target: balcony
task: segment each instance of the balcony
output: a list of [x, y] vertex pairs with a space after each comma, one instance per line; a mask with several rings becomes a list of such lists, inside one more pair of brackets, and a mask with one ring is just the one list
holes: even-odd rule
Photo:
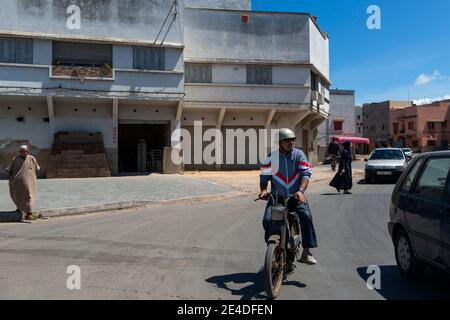
[[51, 72], [52, 77], [57, 78], [59, 77], [64, 79], [65, 78], [80, 79], [78, 80], [83, 81], [86, 79], [106, 79], [113, 80], [113, 70], [111, 65], [105, 65], [101, 67], [79, 67], [59, 65], [53, 65]]
[[325, 98], [320, 92], [316, 91], [312, 90], [314, 91], [311, 91], [311, 100], [312, 102], [317, 101], [317, 104], [320, 105], [325, 103]]
[[46, 95], [84, 97], [105, 98], [132, 98], [145, 99], [162, 98], [170, 100], [181, 100], [183, 95], [184, 72], [178, 71], [143, 71], [131, 69], [99, 68], [77, 68], [53, 65], [35, 65], [0, 63], [0, 93], [6, 95]]
[[205, 84], [193, 83], [189, 83], [185, 85], [185, 102], [202, 102], [221, 103], [262, 104], [299, 105], [310, 105], [310, 88], [302, 86], [274, 85], [259, 85], [237, 84], [223, 84], [209, 83]]

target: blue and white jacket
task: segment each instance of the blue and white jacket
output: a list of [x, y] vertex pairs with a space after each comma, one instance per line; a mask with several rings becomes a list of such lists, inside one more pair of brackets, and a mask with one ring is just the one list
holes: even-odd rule
[[287, 155], [284, 155], [281, 151], [277, 150], [271, 153], [266, 160], [261, 168], [260, 183], [266, 183], [271, 182], [271, 190], [272, 192], [284, 197], [294, 194], [300, 190], [301, 184], [303, 179], [310, 179], [312, 173], [312, 169], [304, 152], [298, 149], [295, 149]]

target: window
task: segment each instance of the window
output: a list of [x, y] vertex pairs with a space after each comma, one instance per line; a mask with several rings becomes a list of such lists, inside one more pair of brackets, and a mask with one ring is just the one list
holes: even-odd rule
[[425, 198], [436, 200], [441, 200], [443, 196], [445, 185], [446, 187], [446, 181], [450, 174], [450, 158], [440, 158], [438, 159], [430, 159], [427, 164], [415, 188], [414, 193], [419, 195]]
[[442, 128], [447, 128], [448, 122], [449, 121], [444, 121], [442, 124]]
[[186, 63], [185, 69], [186, 75], [186, 83], [212, 83], [212, 65], [210, 64], [187, 63]]
[[272, 67], [268, 66], [263, 66], [247, 65], [247, 84], [251, 84], [270, 85], [272, 84]]
[[361, 134], [362, 130], [361, 131], [361, 127], [358, 127], [358, 133]]
[[423, 159], [419, 159], [415, 164], [414, 166], [408, 174], [399, 190], [401, 192], [407, 193], [409, 192], [415, 177], [423, 161]]
[[427, 143], [428, 147], [435, 147], [436, 145], [436, 141], [432, 140], [428, 140]]
[[403, 160], [405, 159], [404, 154], [402, 151], [394, 149], [392, 150], [385, 149], [387, 150], [374, 150], [371, 155], [369, 159], [370, 160]]
[[33, 64], [33, 39], [4, 38], [0, 38], [0, 62], [6, 63], [10, 63]]
[[414, 122], [408, 122], [408, 129], [410, 130], [414, 130]]
[[317, 91], [318, 89], [318, 84], [317, 77], [315, 73], [311, 72], [311, 90], [313, 91]]
[[58, 65], [69, 66], [92, 67], [101, 67], [106, 64], [112, 65], [112, 46], [110, 45], [70, 42], [65, 42], [53, 41], [53, 63]]
[[430, 130], [434, 130], [435, 128], [435, 123], [433, 122], [428, 122], [428, 129]]
[[334, 121], [334, 130], [337, 131], [342, 131], [343, 129], [343, 121]]
[[413, 140], [412, 144], [413, 146], [413, 147], [417, 148], [419, 145], [418, 140]]
[[399, 130], [399, 123], [395, 123], [394, 122], [393, 127], [394, 134], [397, 134]]
[[134, 69], [145, 70], [165, 70], [165, 52], [164, 48], [146, 47], [134, 47]]
[[361, 116], [359, 114], [357, 117], [358, 122], [360, 119], [361, 121]]

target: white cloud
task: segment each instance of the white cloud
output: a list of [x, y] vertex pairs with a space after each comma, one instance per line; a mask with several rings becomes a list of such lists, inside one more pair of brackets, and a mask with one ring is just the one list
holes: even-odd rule
[[440, 75], [442, 74], [438, 71], [440, 70], [435, 70], [432, 75], [423, 74], [419, 75], [415, 82], [416, 85], [420, 85], [419, 86], [428, 84], [432, 82], [442, 80], [447, 78], [446, 76]]
[[420, 98], [422, 99], [413, 100], [414, 104], [419, 105], [429, 104], [434, 102], [437, 101], [448, 100], [450, 99], [450, 95], [445, 95], [441, 97], [430, 98], [428, 97]]

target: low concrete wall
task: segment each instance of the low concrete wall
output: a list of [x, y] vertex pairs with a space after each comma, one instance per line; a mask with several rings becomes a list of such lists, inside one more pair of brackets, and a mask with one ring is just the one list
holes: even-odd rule
[[41, 149], [34, 146], [30, 144], [28, 140], [9, 140], [0, 140], [0, 179], [8, 179], [8, 175], [5, 170], [9, 165], [12, 159], [18, 155], [19, 150], [20, 146], [24, 144], [30, 146], [30, 154], [34, 156], [37, 160], [41, 168], [40, 172], [38, 174], [38, 178], [45, 178], [47, 172], [48, 166], [48, 162], [51, 151], [50, 149]]

